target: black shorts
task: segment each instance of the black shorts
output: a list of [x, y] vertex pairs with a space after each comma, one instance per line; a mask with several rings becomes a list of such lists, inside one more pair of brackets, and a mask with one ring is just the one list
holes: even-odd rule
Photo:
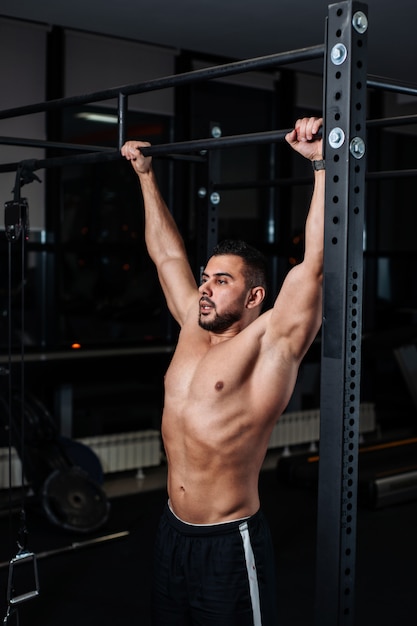
[[246, 519], [211, 525], [195, 525], [186, 523], [178, 519], [167, 505], [160, 521], [155, 549], [152, 609], [154, 626], [277, 626], [277, 620], [274, 554], [269, 528], [261, 511]]

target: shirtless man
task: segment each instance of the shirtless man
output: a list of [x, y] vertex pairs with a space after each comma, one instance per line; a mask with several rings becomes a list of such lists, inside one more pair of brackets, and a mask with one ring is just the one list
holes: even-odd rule
[[[313, 194], [306, 224], [304, 260], [289, 271], [272, 309], [261, 312], [266, 290], [261, 255], [244, 245], [242, 250], [220, 246], [209, 259], [203, 273], [201, 285], [197, 286], [187, 258], [183, 240], [160, 193], [152, 167], [152, 158], [141, 155], [140, 148], [151, 144], [129, 140], [122, 148], [122, 155], [131, 162], [140, 182], [145, 208], [145, 239], [149, 254], [155, 264], [169, 310], [180, 326], [178, 343], [165, 378], [165, 402], [162, 420], [162, 434], [168, 465], [168, 503], [160, 524], [155, 552], [153, 623], [158, 626], [190, 625], [219, 626], [277, 626], [272, 539], [260, 509], [258, 480], [271, 432], [292, 395], [301, 361], [316, 336], [322, 322], [322, 281], [325, 169], [315, 170]], [[302, 118], [285, 138], [293, 149], [311, 161], [322, 161], [322, 140], [316, 136], [322, 124], [322, 118]]]

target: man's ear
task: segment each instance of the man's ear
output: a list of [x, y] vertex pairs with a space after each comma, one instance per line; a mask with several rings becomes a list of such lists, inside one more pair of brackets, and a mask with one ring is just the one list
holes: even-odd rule
[[265, 297], [265, 291], [264, 287], [260, 286], [255, 287], [251, 288], [248, 298], [247, 305], [248, 308], [253, 308], [260, 305], [263, 301]]

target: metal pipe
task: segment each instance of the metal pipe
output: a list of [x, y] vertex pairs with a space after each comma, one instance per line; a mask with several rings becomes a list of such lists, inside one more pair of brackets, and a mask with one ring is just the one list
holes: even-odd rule
[[[267, 131], [243, 135], [229, 136], [221, 138], [212, 138], [186, 141], [167, 144], [156, 144], [149, 147], [145, 147], [141, 150], [145, 156], [184, 154], [189, 152], [231, 147], [237, 145], [262, 144], [280, 141], [291, 129], [279, 131]], [[0, 144], [9, 145], [16, 145], [43, 148], [60, 148], [64, 150], [79, 150], [93, 152], [111, 152], [115, 148], [82, 144], [70, 144], [32, 139], [24, 139], [12, 137], [0, 137]]]
[[[35, 555], [37, 559], [53, 556], [67, 552], [69, 552], [97, 545], [107, 542], [127, 537], [130, 535], [130, 531], [127, 530], [103, 536], [79, 542], [73, 542], [70, 544], [62, 547], [40, 552]], [[0, 562], [0, 569], [9, 566], [10, 562], [6, 561], [4, 562]]]
[[[43, 168], [54, 167], [60, 167], [68, 165], [87, 164], [92, 164], [116, 160], [121, 157], [118, 150], [107, 149], [105, 152], [79, 155], [75, 155], [71, 157], [59, 157], [41, 160], [29, 160], [4, 164], [0, 164], [0, 173], [6, 173], [15, 172], [21, 163], [26, 163], [29, 168], [33, 171]], [[169, 155], [170, 160], [183, 161], [198, 163], [202, 163], [206, 161], [205, 157], [198, 155], [186, 155], [179, 154], [175, 155]]]
[[[259, 144], [264, 144], [281, 141], [291, 129], [277, 131], [268, 131], [264, 132], [216, 138], [203, 139], [151, 146], [142, 148], [142, 153], [146, 156], [172, 156], [194, 152], [239, 146]], [[89, 164], [107, 162], [121, 158], [120, 151], [106, 149], [105, 151], [85, 154], [61, 157], [54, 157], [38, 160], [30, 160], [22, 161], [33, 171], [50, 167], [57, 167], [75, 164]], [[11, 171], [10, 169], [6, 170], [0, 165], [0, 172]]]
[[417, 177], [417, 169], [407, 169], [405, 170], [393, 170], [385, 171], [369, 172], [365, 175], [367, 180], [378, 180], [382, 179], [384, 180], [390, 178], [400, 178], [413, 177], [413, 176]]
[[107, 162], [117, 160], [121, 156], [119, 150], [108, 150], [104, 152], [100, 152], [61, 157], [54, 157], [43, 159], [32, 159], [24, 160], [19, 163], [15, 163], [0, 165], [0, 173], [10, 172], [16, 170], [19, 165], [25, 165], [29, 170], [34, 171], [41, 169], [48, 168], [79, 164], [91, 164]]
[[285, 129], [287, 130], [269, 131], [231, 136], [193, 140], [168, 144], [163, 144], [141, 148], [142, 153], [146, 156], [152, 156], [172, 154], [178, 154], [196, 151], [211, 150], [219, 148], [228, 148], [237, 146], [241, 146], [267, 144], [280, 141], [284, 139], [286, 134], [293, 129]]
[[284, 178], [257, 180], [247, 180], [242, 182], [214, 183], [212, 188], [216, 191], [228, 191], [249, 189], [253, 189], [275, 187], [282, 187], [313, 184], [313, 180], [311, 176], [310, 177], [288, 178]]
[[130, 95], [159, 90], [171, 87], [186, 85], [203, 80], [219, 78], [246, 72], [256, 69], [262, 69], [324, 57], [325, 45], [317, 45], [311, 47], [298, 49], [291, 51], [210, 67], [143, 82], [138, 84], [130, 84], [96, 92], [89, 94], [57, 99], [4, 110], [0, 112], [0, 119], [8, 118], [59, 109], [64, 107], [118, 98], [120, 93]]
[[[310, 176], [305, 177], [273, 179], [269, 180], [252, 180], [241, 182], [215, 183], [212, 188], [217, 191], [227, 191], [247, 189], [253, 189], [273, 187], [281, 187], [303, 185], [310, 185], [314, 182]], [[394, 170], [370, 172], [366, 173], [365, 178], [370, 181], [375, 180], [393, 178], [398, 178], [417, 177], [417, 169], [407, 169], [405, 170]]]
[[380, 77], [373, 76], [368, 76], [367, 83], [367, 88], [375, 88], [393, 92], [417, 96], [417, 87], [409, 84], [392, 82], [388, 82], [384, 79]]
[[[94, 151], [102, 152], [112, 150], [112, 148], [100, 146], [81, 144], [71, 144], [56, 142], [50, 142], [43, 140], [29, 139], [6, 136], [0, 136], [0, 144], [5, 145], [13, 145], [44, 148], [53, 148], [67, 150]], [[398, 126], [411, 125], [417, 123], [417, 114], [405, 116], [400, 116], [367, 120], [367, 128], [371, 128], [387, 126]], [[120, 124], [119, 135], [119, 139], [120, 149], [124, 142], [125, 129], [127, 112], [126, 107], [126, 97], [120, 93], [119, 102], [119, 120]]]
[[[32, 139], [21, 138], [6, 136], [0, 136], [0, 145], [11, 145], [44, 148], [52, 148], [66, 150], [72, 150], [106, 152], [114, 148], [100, 146], [81, 144], [72, 144]], [[370, 120], [366, 122], [367, 128], [371, 128], [389, 126], [401, 126], [417, 124], [417, 114], [413, 114], [406, 116], [400, 116]], [[125, 138], [125, 131], [127, 110], [126, 109], [126, 98], [123, 94], [119, 94], [119, 148], [123, 145]], [[156, 154], [154, 150], [156, 146], [152, 146], [152, 154]], [[165, 147], [161, 148], [165, 153]], [[260, 143], [265, 143], [261, 139]], [[270, 133], [275, 131], [266, 131]], [[166, 146], [169, 144], [164, 144], [162, 146]], [[205, 148], [196, 148], [200, 150]]]
[[[210, 138], [166, 144], [152, 145], [141, 149], [145, 156], [166, 156], [179, 159], [183, 155], [193, 152], [240, 146], [257, 145], [280, 142], [291, 129], [281, 130], [222, 137], [218, 138]], [[38, 140], [26, 140], [10, 137], [0, 137], [0, 144], [21, 145], [44, 148], [53, 147], [53, 148], [89, 150], [88, 154], [80, 154], [62, 157], [55, 157], [39, 160], [35, 159], [24, 161], [32, 171], [49, 167], [58, 167], [75, 164], [92, 164], [112, 161], [120, 158], [120, 151], [108, 147], [94, 146], [78, 144], [63, 144]], [[297, 179], [280, 179], [272, 180], [223, 183], [215, 184], [215, 190], [224, 190], [304, 184], [311, 182], [307, 177]], [[404, 170], [393, 170], [377, 172], [367, 172], [366, 180], [374, 180], [392, 178], [401, 178], [417, 176], [417, 169], [408, 169]], [[404, 125], [408, 123], [417, 122], [417, 115], [373, 120], [367, 122], [371, 127], [381, 125], [385, 121], [393, 125]], [[15, 171], [20, 163], [0, 164], [0, 173]], [[204, 157], [195, 155], [184, 157], [188, 160], [203, 162]]]
[[7, 136], [0, 136], [0, 144], [5, 145], [10, 145], [32, 147], [44, 149], [50, 148], [55, 149], [72, 150], [105, 152], [114, 149], [107, 147], [82, 144], [70, 144], [59, 142], [54, 142], [42, 140], [23, 138], [19, 138]]
[[417, 122], [417, 113], [412, 115], [404, 116], [399, 116], [387, 118], [382, 118], [371, 120], [367, 120], [367, 128], [371, 128], [389, 126], [400, 126], [416, 124]]
[[[212, 138], [145, 147], [141, 149], [145, 156], [166, 156], [178, 159], [187, 152], [207, 150], [257, 144], [258, 145], [282, 141], [289, 130], [271, 131], [241, 135]], [[34, 159], [15, 163], [0, 165], [0, 173], [16, 171], [17, 166], [25, 162], [32, 171], [45, 168], [77, 164], [91, 164], [114, 161], [120, 158], [120, 151], [109, 148], [86, 146], [79, 146], [79, 148], [98, 150], [90, 153], [63, 157], [53, 157], [41, 160]], [[238, 189], [311, 184], [311, 178], [295, 178], [224, 183], [218, 183], [214, 185], [214, 189], [224, 191]], [[366, 173], [366, 180], [375, 180], [393, 178], [403, 178], [417, 176], [417, 169], [406, 169], [404, 170], [391, 170]], [[188, 160], [201, 162], [206, 159], [202, 156], [193, 155], [184, 157]], [[44, 147], [51, 146], [50, 142], [44, 142]], [[59, 143], [52, 147], [62, 147]], [[24, 143], [21, 145], [32, 145]]]
[[118, 146], [119, 150], [121, 149], [126, 140], [127, 114], [128, 109], [127, 108], [128, 96], [120, 92], [118, 99]]

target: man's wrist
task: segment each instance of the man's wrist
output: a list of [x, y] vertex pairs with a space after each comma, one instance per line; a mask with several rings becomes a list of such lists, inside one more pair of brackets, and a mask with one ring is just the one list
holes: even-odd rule
[[313, 171], [316, 171], [325, 170], [325, 161], [324, 159], [321, 159], [317, 160], [312, 160], [311, 162]]

